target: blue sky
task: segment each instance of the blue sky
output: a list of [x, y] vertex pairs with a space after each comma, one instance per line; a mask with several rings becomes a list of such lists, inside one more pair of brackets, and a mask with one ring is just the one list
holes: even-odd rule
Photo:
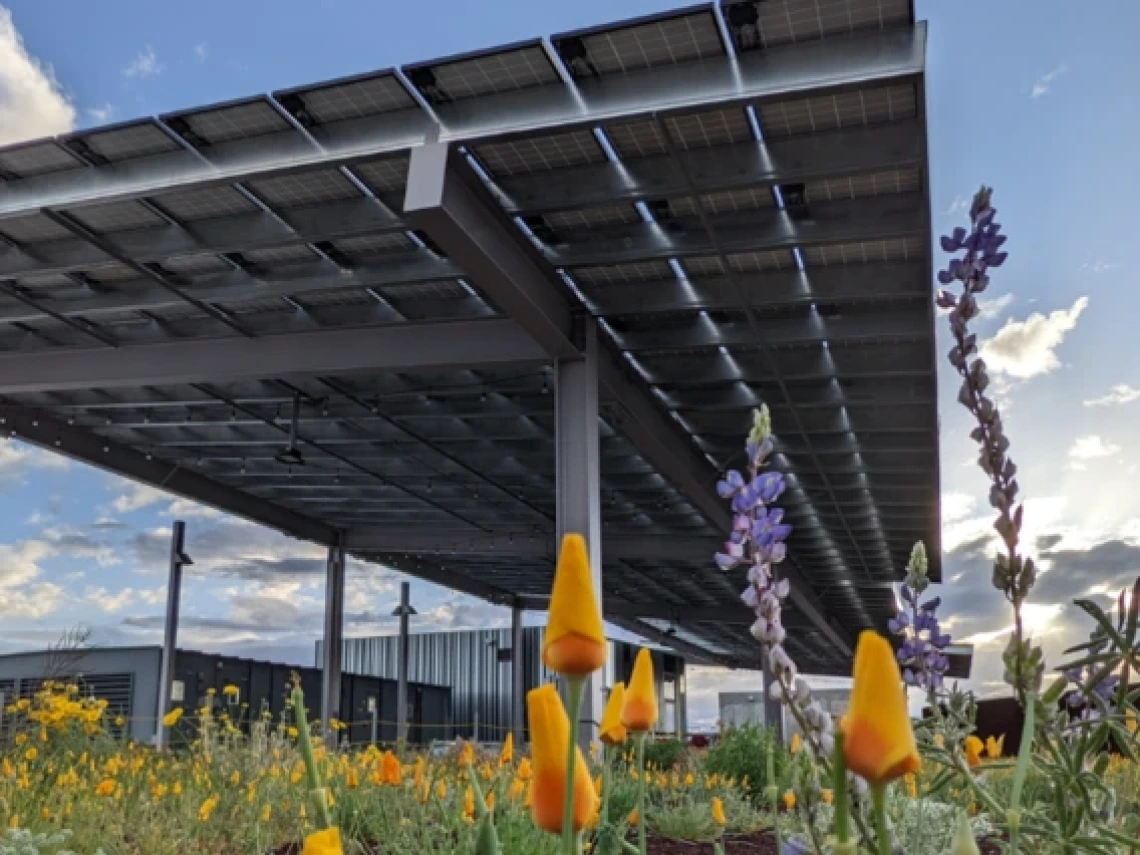
[[[1069, 3], [918, 2], [919, 17], [929, 20], [928, 101], [934, 225], [941, 233], [962, 221], [964, 204], [980, 182], [993, 184], [1012, 259], [996, 274], [979, 327], [1022, 474], [1033, 549], [1046, 569], [1029, 621], [1053, 654], [1084, 631], [1065, 603], [1076, 595], [1106, 596], [1140, 571], [1140, 504], [1133, 498], [1139, 460], [1140, 366], [1131, 351], [1140, 298], [1128, 268], [1140, 174], [1134, 152], [1140, 121], [1134, 102], [1140, 62], [1132, 38], [1140, 28], [1140, 5], [1121, 0], [1096, 4], [1097, 14]], [[346, 0], [157, 3], [135, 0], [86, 5], [63, 0], [9, 0], [0, 9], [0, 139], [9, 140], [202, 104], [663, 10], [666, 5], [648, 0], [591, 0], [554, 4], [506, 0], [473, 8], [460, 0], [399, 4]], [[0, 447], [0, 646], [43, 646], [77, 623], [89, 625], [99, 643], [151, 643], [160, 637], [167, 526], [176, 515], [189, 521], [189, 550], [198, 563], [184, 590], [184, 645], [307, 661], [321, 625], [321, 551], [33, 449], [6, 443]], [[975, 684], [984, 694], [1000, 687], [996, 656], [1010, 621], [1001, 597], [988, 587], [989, 524], [983, 476], [975, 466], [965, 415], [953, 402], [957, 384], [943, 372], [941, 398], [946, 597], [953, 633], [980, 645]], [[350, 567], [349, 630], [355, 634], [388, 631], [397, 575]], [[416, 583], [421, 628], [480, 625], [505, 620], [504, 611]], [[704, 672], [691, 678], [693, 718], [712, 721], [717, 688], [754, 688], [755, 676]]]

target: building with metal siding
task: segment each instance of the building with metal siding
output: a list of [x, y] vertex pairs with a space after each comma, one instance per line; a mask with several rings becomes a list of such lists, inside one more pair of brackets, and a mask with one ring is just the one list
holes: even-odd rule
[[[69, 651], [46, 651], [0, 655], [0, 690], [6, 699], [32, 696], [47, 678], [77, 683], [83, 694], [108, 700], [109, 718], [124, 717], [130, 738], [140, 742], [152, 742], [157, 725], [161, 647], [150, 646]], [[202, 706], [211, 688], [219, 697], [227, 684], [239, 687], [234, 704], [248, 703], [249, 716], [258, 716], [263, 709], [279, 720], [295, 674], [299, 677], [312, 711], [320, 695], [321, 673], [318, 669], [178, 649], [174, 663], [175, 690], [171, 705], [193, 710]], [[341, 682], [341, 715], [348, 725], [347, 738], [355, 743], [372, 742], [374, 731], [377, 742], [396, 741], [396, 681], [382, 677], [345, 673]], [[423, 743], [453, 738], [449, 724], [450, 688], [416, 682], [409, 685], [409, 741]]]
[[[510, 629], [483, 629], [463, 631], [413, 634], [409, 637], [409, 680], [447, 686], [451, 688], [451, 720], [456, 735], [488, 741], [500, 741], [511, 728], [513, 654]], [[661, 732], [684, 733], [686, 729], [685, 700], [685, 661], [674, 653], [653, 649], [661, 711]], [[343, 648], [343, 666], [346, 671], [395, 679], [398, 672], [398, 635], [347, 639]], [[541, 627], [524, 628], [522, 659], [524, 692], [558, 677], [541, 663]], [[604, 686], [607, 691], [616, 680], [628, 678], [638, 646], [614, 640], [604, 672]], [[322, 642], [317, 642], [316, 661], [321, 662]]]

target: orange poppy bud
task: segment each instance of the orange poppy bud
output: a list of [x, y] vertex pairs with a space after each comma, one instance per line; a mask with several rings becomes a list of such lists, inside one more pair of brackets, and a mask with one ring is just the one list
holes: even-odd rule
[[604, 710], [599, 730], [599, 737], [604, 744], [615, 745], [625, 744], [627, 738], [627, 730], [620, 720], [625, 700], [625, 684], [621, 681], [614, 685], [611, 691]]
[[[566, 766], [568, 745], [570, 737], [570, 724], [561, 700], [554, 685], [548, 684], [527, 693], [528, 717], [532, 741], [533, 779], [530, 793], [532, 816], [537, 826], [551, 833], [561, 834], [563, 822], [563, 806], [568, 774]], [[573, 829], [578, 831], [587, 826], [597, 807], [597, 797], [581, 750], [576, 748], [572, 780], [573, 792]]]
[[547, 667], [563, 675], [585, 676], [604, 666], [608, 651], [601, 615], [591, 573], [586, 542], [580, 534], [567, 534], [564, 538], [556, 570], [549, 607], [549, 615], [543, 642], [543, 660]]
[[638, 653], [631, 678], [625, 693], [625, 698], [621, 716], [621, 721], [630, 732], [646, 732], [652, 729], [658, 719], [658, 706], [656, 694], [652, 657], [649, 649], [643, 648]]

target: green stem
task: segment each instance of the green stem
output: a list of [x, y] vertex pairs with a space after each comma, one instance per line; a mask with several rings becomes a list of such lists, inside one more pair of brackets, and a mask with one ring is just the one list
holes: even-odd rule
[[602, 754], [603, 767], [602, 765], [603, 787], [600, 822], [599, 827], [604, 828], [608, 826], [609, 822], [608, 808], [610, 796], [610, 792], [612, 788], [612, 773], [611, 769], [612, 757], [611, 747], [603, 743]]
[[832, 764], [833, 780], [832, 784], [835, 821], [835, 830], [837, 843], [836, 852], [850, 852], [850, 804], [844, 743], [846, 738], [841, 728], [836, 728]]
[[871, 785], [872, 801], [877, 848], [880, 855], [891, 855], [891, 848], [887, 823], [885, 797], [886, 791], [885, 785], [880, 783]]
[[641, 855], [647, 855], [647, 837], [646, 833], [647, 819], [645, 812], [645, 794], [646, 790], [645, 777], [645, 745], [647, 733], [642, 732], [635, 735], [637, 750], [637, 766], [639, 778], [639, 785], [637, 805], [638, 817], [638, 848]]
[[578, 728], [578, 721], [585, 682], [585, 678], [577, 676], [567, 676], [570, 727], [568, 737], [566, 775], [563, 809], [562, 845], [565, 855], [577, 855], [577, 841], [573, 826], [574, 812], [574, 794], [576, 771]]
[[331, 816], [329, 811], [327, 794], [323, 787], [314, 753], [304, 701], [303, 692], [299, 686], [294, 688], [292, 695], [292, 702], [298, 730], [298, 745], [304, 764], [311, 798], [317, 813], [316, 820], [319, 829], [326, 829], [332, 826]]
[[1035, 732], [1035, 720], [1036, 697], [1028, 695], [1024, 709], [1024, 720], [1015, 773], [1012, 785], [1010, 805], [1007, 811], [1007, 822], [1009, 826], [1009, 855], [1016, 855], [1018, 849], [1021, 813], [1020, 808], [1022, 791], [1027, 774]]

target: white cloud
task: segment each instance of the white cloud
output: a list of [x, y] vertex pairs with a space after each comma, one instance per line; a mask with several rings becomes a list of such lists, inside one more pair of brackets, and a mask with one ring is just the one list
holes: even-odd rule
[[111, 503], [110, 508], [120, 514], [133, 512], [169, 498], [169, 494], [148, 485], [129, 481], [124, 483], [124, 492]]
[[971, 204], [971, 199], [962, 195], [957, 195], [945, 211], [947, 216], [954, 216], [968, 211]]
[[62, 604], [65, 598], [63, 589], [56, 584], [36, 582], [41, 573], [39, 562], [51, 555], [53, 549], [47, 542], [39, 540], [25, 540], [10, 545], [6, 544], [0, 545], [0, 616], [12, 618], [31, 619], [43, 617], [57, 610]]
[[66, 470], [71, 462], [63, 456], [12, 440], [0, 440], [0, 480], [19, 478], [32, 469]]
[[1101, 260], [1086, 261], [1081, 265], [1080, 270], [1095, 273], [1099, 273], [1106, 272], [1118, 269], [1122, 267], [1121, 263], [1113, 262], [1108, 262]]
[[123, 69], [123, 74], [129, 78], [148, 78], [161, 74], [165, 67], [159, 60], [152, 46], [148, 45]]
[[114, 594], [102, 587], [94, 588], [88, 587], [79, 602], [92, 605], [108, 614], [119, 612], [135, 602], [136, 592], [131, 588], [127, 587]]
[[1030, 98], [1037, 99], [1045, 95], [1050, 92], [1052, 83], [1059, 77], [1067, 72], [1068, 68], [1067, 64], [1062, 63], [1040, 77], [1033, 85], [1030, 91]]
[[962, 491], [955, 491], [941, 495], [942, 520], [944, 524], [957, 522], [967, 517], [973, 510], [978, 501], [975, 497]]
[[1083, 471], [1087, 468], [1084, 461], [1114, 456], [1120, 452], [1120, 446], [1106, 441], [1098, 435], [1079, 436], [1069, 451], [1070, 464], [1069, 468], [1079, 471]]
[[1074, 329], [1078, 319], [1088, 304], [1088, 296], [1080, 296], [1068, 310], [1060, 309], [1046, 315], [1034, 313], [1022, 321], [1008, 320], [992, 338], [983, 342], [980, 351], [991, 371], [1019, 379], [1026, 379], [1056, 370], [1061, 364], [1055, 352], [1067, 333]]
[[181, 498], [173, 500], [162, 515], [178, 518], [217, 518], [222, 516], [221, 511], [188, 499]]
[[86, 112], [89, 118], [96, 124], [105, 124], [111, 121], [115, 114], [116, 108], [111, 103], [104, 103], [103, 105], [87, 108]]
[[193, 51], [195, 58], [198, 62], [204, 62], [208, 55], [208, 44], [204, 43], [199, 43], [194, 46]]
[[982, 299], [978, 300], [979, 317], [985, 320], [991, 320], [1000, 316], [1011, 305], [1014, 300], [1014, 294], [1008, 293], [992, 299]]
[[1085, 407], [1124, 405], [1140, 398], [1140, 389], [1136, 389], [1127, 384], [1118, 384], [1111, 387], [1110, 392], [1101, 397], [1083, 401]]
[[50, 66], [42, 64], [28, 53], [21, 37], [14, 25], [10, 11], [0, 5], [0, 145], [70, 131], [75, 125], [76, 111], [62, 90]]

